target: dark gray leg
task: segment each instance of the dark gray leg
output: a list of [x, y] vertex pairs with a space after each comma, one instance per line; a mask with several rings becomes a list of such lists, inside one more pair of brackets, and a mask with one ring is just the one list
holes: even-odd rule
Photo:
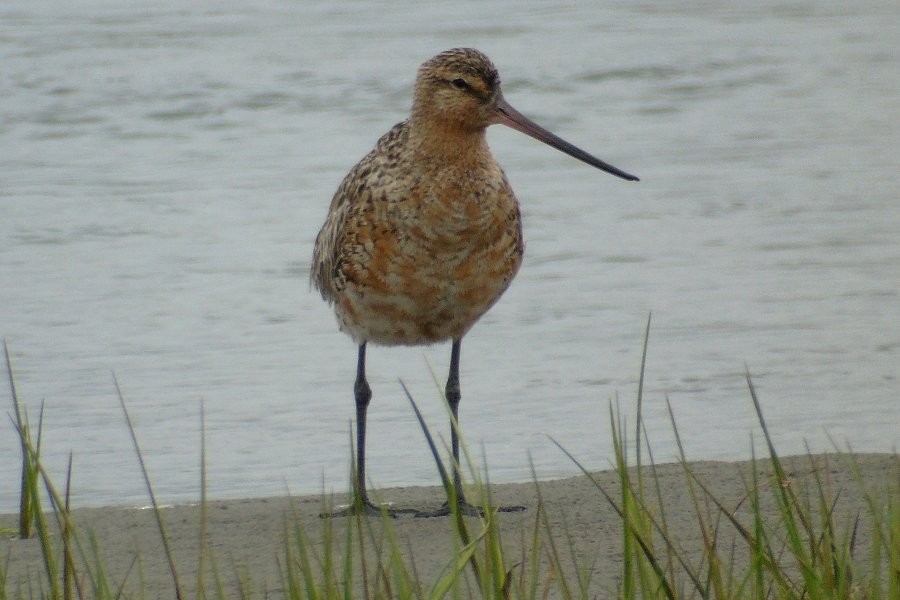
[[[469, 504], [465, 498], [461, 480], [460, 469], [461, 469], [458, 432], [459, 424], [458, 409], [461, 398], [459, 379], [459, 370], [461, 343], [461, 339], [455, 339], [452, 344], [449, 374], [445, 390], [445, 394], [455, 425], [451, 422], [451, 444], [453, 459], [453, 484], [457, 499], [457, 505], [461, 514], [472, 515], [481, 515], [483, 511], [480, 507]], [[429, 517], [446, 516], [450, 514], [449, 502], [435, 511], [421, 511], [415, 516], [422, 517]], [[526, 509], [520, 506], [504, 506], [497, 509], [502, 512], [514, 512]]]
[[458, 429], [459, 424], [458, 409], [461, 398], [461, 394], [459, 382], [459, 366], [461, 343], [461, 339], [455, 339], [452, 344], [449, 374], [445, 391], [445, 395], [451, 411], [455, 425], [451, 421], [451, 442], [453, 461], [453, 484], [460, 504], [464, 504], [464, 497], [461, 483]]
[[362, 343], [359, 347], [358, 356], [357, 374], [354, 387], [354, 393], [356, 408], [357, 449], [356, 470], [356, 480], [354, 490], [354, 505], [359, 509], [366, 507], [374, 508], [368, 497], [366, 488], [365, 469], [365, 444], [367, 408], [371, 399], [372, 393], [365, 376], [365, 363], [366, 343]]
[[[321, 517], [336, 517], [360, 514], [382, 515], [382, 509], [372, 503], [369, 498], [366, 487], [365, 464], [366, 432], [366, 420], [367, 410], [372, 394], [365, 375], [365, 365], [366, 343], [359, 345], [358, 357], [357, 374], [354, 387], [354, 393], [356, 408], [356, 470], [353, 483], [353, 497], [352, 504], [345, 509], [329, 513], [322, 513]], [[404, 512], [414, 513], [418, 511], [411, 509], [394, 510], [385, 507], [384, 511], [391, 516]]]
[[[458, 409], [461, 397], [459, 381], [459, 370], [461, 339], [454, 339], [452, 343], [449, 374], [445, 390], [445, 396], [452, 414], [451, 428], [452, 470], [452, 482], [456, 496], [458, 509], [462, 514], [475, 515], [481, 515], [481, 508], [469, 505], [465, 498], [461, 480], [460, 468], [461, 468], [458, 430], [459, 426]], [[450, 514], [449, 500], [442, 507], [434, 511], [422, 511], [416, 515], [420, 517], [429, 517], [446, 516]]]
[[358, 355], [357, 374], [354, 387], [354, 394], [356, 409], [356, 450], [355, 471], [352, 483], [352, 501], [348, 507], [334, 512], [320, 514], [320, 517], [340, 517], [358, 514], [380, 514], [379, 509], [369, 501], [366, 487], [365, 468], [365, 452], [366, 418], [367, 410], [372, 394], [365, 376], [365, 362], [366, 342], [359, 346]]

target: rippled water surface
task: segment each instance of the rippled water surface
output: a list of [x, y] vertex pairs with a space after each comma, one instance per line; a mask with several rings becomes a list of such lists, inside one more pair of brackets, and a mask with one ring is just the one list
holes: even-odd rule
[[[198, 496], [201, 401], [205, 404], [210, 495], [221, 497], [344, 490], [348, 465], [355, 349], [307, 281], [312, 243], [340, 178], [408, 108], [419, 63], [447, 47], [470, 44], [487, 52], [500, 69], [509, 102], [566, 138], [643, 179], [634, 185], [598, 172], [515, 132], [492, 127], [490, 141], [521, 200], [528, 243], [524, 265], [512, 287], [463, 343], [461, 422], [476, 457], [485, 454], [493, 481], [529, 479], [528, 452], [542, 478], [577, 472], [547, 438], [551, 435], [592, 468], [608, 465], [610, 399], [633, 415], [644, 323], [653, 311], [643, 408], [657, 461], [675, 455], [664, 400], [672, 404], [690, 458], [747, 459], [755, 426], [744, 374], [749, 367], [778, 446], [785, 453], [829, 449], [832, 442], [871, 452], [895, 450], [900, 429], [900, 186], [897, 177], [900, 6], [895, 2], [617, 2], [600, 7], [528, 3], [274, 2], [5, 2], [0, 8], [0, 333], [10, 344], [19, 394], [36, 422], [42, 400], [44, 462], [62, 481], [68, 452], [74, 452], [74, 501], [79, 504], [143, 504], [145, 496], [114, 388], [114, 372], [126, 396], [156, 489], [164, 501], [190, 501]], [[397, 379], [406, 381], [436, 432], [447, 433], [445, 418], [428, 364], [444, 379], [450, 347], [370, 349], [370, 478], [379, 486], [435, 483], [438, 476]], [[0, 426], [0, 512], [16, 508], [18, 446], [10, 423]], [[4, 383], [0, 404], [11, 407]]]

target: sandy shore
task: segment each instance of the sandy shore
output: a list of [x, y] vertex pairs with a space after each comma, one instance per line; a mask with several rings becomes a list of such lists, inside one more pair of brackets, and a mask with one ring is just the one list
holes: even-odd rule
[[[318, 517], [324, 502], [320, 496], [292, 498], [266, 498], [210, 502], [208, 509], [208, 539], [218, 570], [231, 597], [239, 597], [239, 579], [255, 598], [282, 598], [279, 565], [283, 565], [286, 530], [299, 521], [316, 549], [321, 551], [324, 522]], [[613, 597], [621, 574], [621, 524], [613, 509], [585, 476], [539, 483], [554, 537], [564, 548], [574, 545], [572, 560], [591, 572], [591, 597]], [[143, 589], [145, 598], [174, 598], [173, 585], [152, 511], [123, 508], [76, 509], [72, 514], [79, 529], [94, 534], [109, 579], [116, 585], [126, 578], [126, 590]], [[421, 519], [403, 515], [391, 522], [407, 559], [411, 558], [424, 585], [429, 584], [453, 556], [454, 540], [449, 518]], [[817, 473], [838, 496], [837, 518], [842, 527], [853, 515], [866, 513], [859, 483], [853, 478], [846, 455], [784, 458], [794, 485], [814, 484], [813, 473]], [[505, 548], [509, 563], [515, 563], [527, 552], [537, 513], [537, 490], [534, 483], [493, 485], [494, 499], [502, 505], [526, 505], [526, 511], [501, 514]], [[0, 563], [6, 571], [7, 593], [14, 597], [19, 584], [26, 590], [44, 578], [40, 544], [36, 539], [20, 540], [10, 535], [17, 522], [15, 515], [1, 515]], [[655, 477], [664, 496], [664, 509], [673, 537], [691, 552], [699, 546], [699, 531], [681, 465], [658, 465]], [[174, 506], [163, 511], [183, 588], [189, 597], [195, 597], [200, 533], [199, 508], [195, 506]], [[753, 467], [753, 463], [696, 462], [690, 467], [728, 507], [737, 507], [746, 492], [745, 479]], [[862, 454], [852, 456], [860, 467], [863, 486], [886, 496], [891, 488], [896, 494], [900, 465], [896, 454]], [[377, 495], [394, 503], [395, 507], [435, 508], [444, 500], [440, 487], [379, 489]], [[615, 499], [619, 495], [618, 476], [612, 471], [596, 473], [596, 479]], [[347, 519], [335, 519], [335, 540], [343, 540]], [[771, 482], [769, 464], [762, 460], [755, 465], [762, 478]], [[867, 527], [860, 528], [859, 553], [869, 544]], [[478, 521], [470, 519], [473, 529]]]

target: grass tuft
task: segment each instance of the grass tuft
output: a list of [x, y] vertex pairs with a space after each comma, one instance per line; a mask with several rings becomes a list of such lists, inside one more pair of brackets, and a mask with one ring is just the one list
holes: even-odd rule
[[[612, 438], [611, 457], [618, 481], [607, 487], [557, 441], [552, 440], [594, 486], [597, 506], [607, 503], [618, 517], [621, 556], [617, 590], [600, 590], [592, 577], [601, 566], [578, 556], [577, 539], [593, 532], [571, 530], [562, 510], [546, 502], [532, 462], [535, 496], [531, 516], [513, 533], [502, 521], [502, 509], [494, 502], [488, 482], [482, 480], [462, 439], [466, 495], [484, 507], [479, 514], [460, 508], [451, 469], [445, 464], [411, 394], [402, 386], [422, 429], [447, 496], [450, 512], [446, 525], [455, 545], [438, 573], [422, 579], [409, 541], [398, 534], [398, 520], [387, 515], [318, 519], [319, 531], [311, 535], [295, 508], [282, 514], [284, 542], [273, 560], [278, 566], [280, 588], [269, 591], [248, 569], [232, 560], [233, 582], [223, 579], [210, 539], [206, 473], [205, 410], [200, 404], [200, 514], [196, 560], [196, 599], [261, 598], [332, 600], [399, 598], [577, 599], [616, 596], [627, 600], [639, 598], [793, 599], [820, 600], [835, 598], [876, 600], [900, 598], [900, 480], [891, 480], [888, 492], [867, 489], [853, 454], [808, 461], [799, 467], [778, 457], [749, 369], [745, 379], [765, 442], [766, 455], [758, 460], [752, 439], [753, 468], [742, 474], [744, 489], [739, 499], [718, 497], [687, 460], [672, 405], [666, 400], [694, 525], [691, 539], [676, 539], [666, 504], [668, 491], [661, 482], [641, 417], [650, 319], [644, 337], [633, 429], [616, 400], [607, 405]], [[42, 564], [24, 579], [9, 581], [9, 556], [0, 561], [0, 600], [94, 598], [99, 600], [152, 597], [157, 593], [144, 587], [141, 561], [136, 555], [122, 576], [110, 578], [97, 537], [74, 526], [70, 503], [73, 457], [69, 457], [64, 494], [60, 494], [40, 460], [41, 413], [35, 438], [18, 400], [8, 348], [3, 342], [15, 413], [11, 419], [22, 447], [22, 478], [18, 536], [37, 536]], [[175, 597], [186, 597], [173, 549], [118, 380], [116, 391], [152, 504]], [[861, 510], [848, 516], [839, 507], [848, 490], [834, 489], [828, 464], [839, 459], [854, 474], [864, 500]], [[517, 533], [521, 548], [514, 556], [507, 553], [505, 543]], [[42, 483], [50, 511], [42, 512], [39, 493]], [[323, 499], [322, 514], [331, 515], [330, 499]], [[895, 454], [893, 474], [900, 473], [900, 461]], [[866, 546], [858, 542], [865, 532], [872, 541]]]
[[[36, 461], [39, 457], [41, 424], [43, 415], [43, 405], [42, 403], [38, 429], [38, 438], [36, 443], [32, 440], [31, 431], [26, 412], [22, 407], [19, 400], [9, 348], [6, 339], [3, 340], [5, 361], [13, 407], [13, 425], [17, 432], [20, 441], [22, 466], [21, 470], [20, 493], [19, 527], [18, 534], [21, 539], [28, 539], [33, 535], [32, 527], [38, 525], [37, 521], [41, 512], [39, 490], [39, 479]], [[29, 445], [35, 448], [34, 460], [28, 450]]]

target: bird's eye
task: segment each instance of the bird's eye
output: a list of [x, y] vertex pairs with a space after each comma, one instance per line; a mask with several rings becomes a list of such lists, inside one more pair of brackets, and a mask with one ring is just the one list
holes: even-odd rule
[[460, 78], [456, 78], [450, 82], [456, 89], [461, 90], [465, 90], [469, 89], [469, 85], [464, 79]]

